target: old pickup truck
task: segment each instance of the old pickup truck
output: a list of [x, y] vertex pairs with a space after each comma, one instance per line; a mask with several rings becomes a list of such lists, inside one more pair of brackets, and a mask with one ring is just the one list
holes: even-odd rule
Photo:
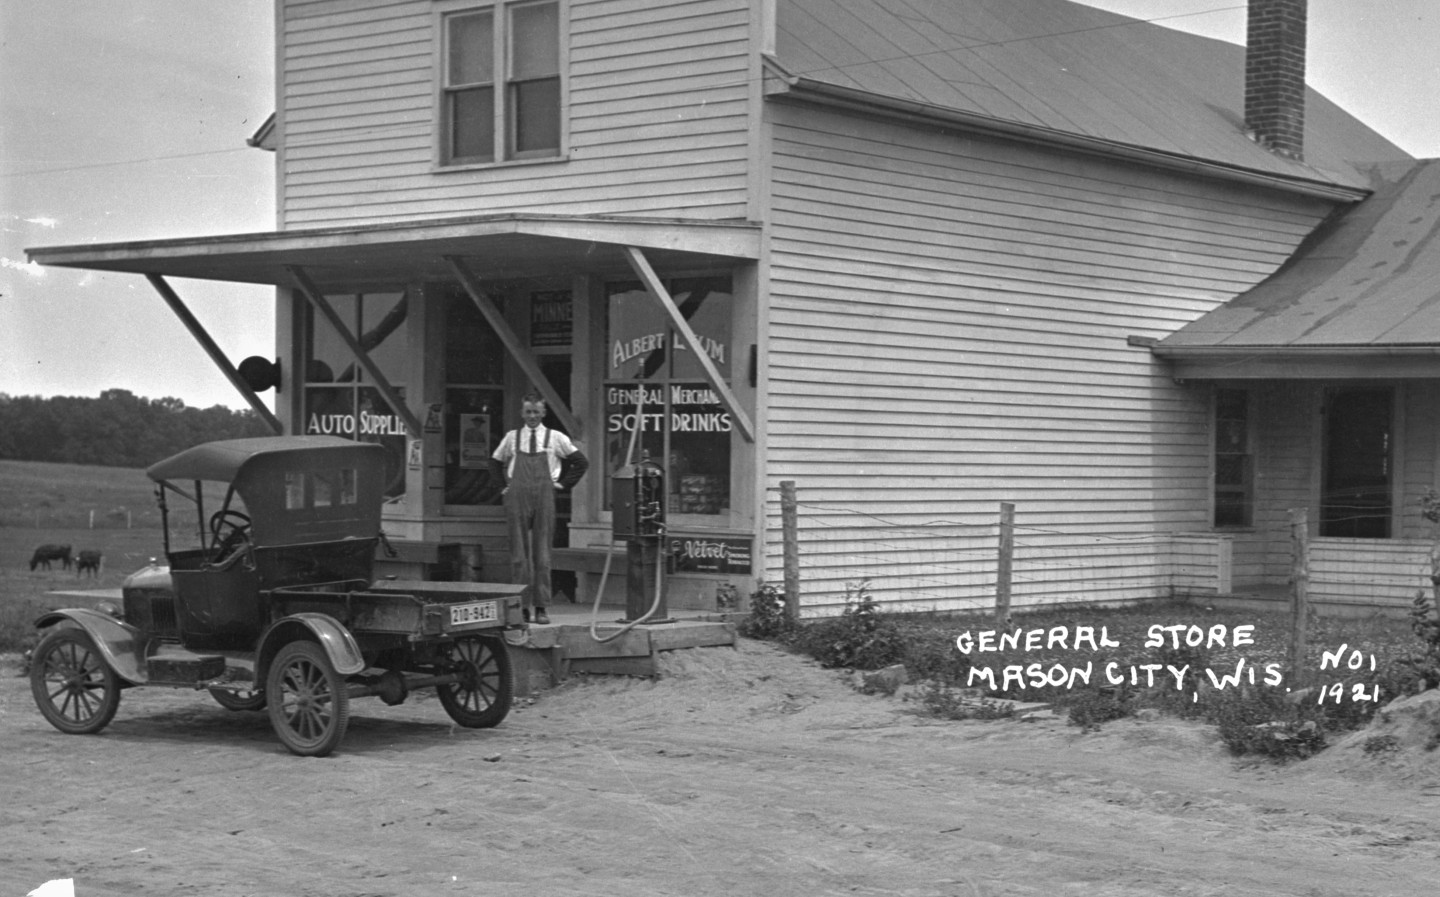
[[163, 518], [165, 564], [154, 563], [126, 578], [121, 593], [123, 604], [49, 611], [36, 621], [46, 632], [31, 656], [32, 693], [44, 718], [65, 734], [98, 733], [114, 719], [123, 690], [146, 685], [203, 690], [231, 711], [266, 711], [279, 740], [294, 754], [321, 757], [334, 751], [346, 733], [351, 698], [374, 696], [393, 706], [417, 688], [436, 688], [441, 705], [458, 725], [475, 728], [494, 727], [506, 717], [512, 702], [515, 681], [504, 634], [524, 627], [518, 586], [462, 582], [374, 581], [375, 555], [389, 546], [381, 529], [385, 451], [376, 445], [334, 437], [280, 436], [211, 442], [193, 447], [149, 467]]

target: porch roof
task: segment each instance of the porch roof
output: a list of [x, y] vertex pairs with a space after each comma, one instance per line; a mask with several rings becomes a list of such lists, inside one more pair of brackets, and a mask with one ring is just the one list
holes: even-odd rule
[[229, 282], [294, 286], [293, 268], [303, 268], [316, 285], [329, 292], [369, 290], [427, 280], [454, 280], [447, 258], [466, 258], [483, 279], [501, 279], [567, 270], [629, 272], [625, 247], [638, 247], [660, 267], [697, 267], [720, 260], [751, 260], [759, 258], [760, 227], [750, 222], [580, 216], [501, 214], [343, 227], [116, 243], [27, 248], [28, 260], [44, 265]]
[[1370, 173], [1374, 194], [1356, 205], [1339, 210], [1298, 248], [1289, 261], [1266, 280], [1154, 344], [1153, 354], [1176, 362], [1176, 376], [1202, 378], [1347, 376], [1378, 377], [1440, 376], [1440, 202], [1440, 163], [1440, 159], [1378, 164]]

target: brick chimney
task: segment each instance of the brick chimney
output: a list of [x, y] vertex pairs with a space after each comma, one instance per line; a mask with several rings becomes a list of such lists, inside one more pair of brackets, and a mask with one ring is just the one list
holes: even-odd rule
[[1245, 82], [1245, 121], [1248, 134], [1257, 142], [1275, 152], [1298, 160], [1303, 158], [1307, 0], [1249, 0], [1248, 9], [1247, 45]]

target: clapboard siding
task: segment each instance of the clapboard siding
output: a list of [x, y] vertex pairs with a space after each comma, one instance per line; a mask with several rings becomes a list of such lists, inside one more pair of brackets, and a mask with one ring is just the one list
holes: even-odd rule
[[1425, 494], [1438, 486], [1436, 462], [1440, 454], [1440, 385], [1428, 380], [1407, 382], [1402, 389], [1403, 440], [1401, 479], [1396, 500], [1401, 512], [1397, 536], [1409, 539], [1432, 538], [1432, 524], [1422, 517], [1420, 501]]
[[[816, 532], [830, 525], [821, 509], [834, 508], [904, 526], [942, 519], [993, 525], [1001, 500], [1015, 503], [1026, 555], [1032, 571], [1015, 581], [1016, 604], [1159, 597], [1207, 580], [1218, 567], [1212, 536], [1186, 585], [1175, 580], [1175, 549], [1164, 541], [1178, 532], [1209, 529], [1208, 390], [1177, 386], [1146, 349], [1129, 344], [1127, 336], [1164, 336], [1271, 274], [1329, 209], [1322, 203], [1016, 145], [855, 118], [789, 104], [772, 104], [773, 142], [766, 483], [793, 480]], [[815, 576], [803, 598], [813, 612], [831, 612], [844, 595], [832, 577]], [[778, 545], [767, 542], [767, 578], [778, 578]], [[885, 540], [885, 526], [874, 526], [869, 555]], [[848, 563], [844, 577], [860, 577], [866, 565]], [[876, 559], [873, 569], [888, 576], [888, 561]], [[866, 553], [858, 536], [850, 551]]]
[[282, 214], [285, 227], [315, 227], [521, 210], [544, 214], [628, 214], [723, 219], [744, 218], [748, 213], [750, 20], [748, 0], [696, 0], [660, 6], [638, 0], [569, 0], [567, 159], [450, 171], [435, 168], [434, 5], [428, 0], [316, 3], [291, 1], [285, 4], [282, 89], [284, 134]]

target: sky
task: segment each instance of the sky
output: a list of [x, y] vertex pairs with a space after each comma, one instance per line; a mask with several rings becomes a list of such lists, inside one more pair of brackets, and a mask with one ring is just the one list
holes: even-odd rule
[[[273, 3], [269, 0], [0, 0], [0, 394], [94, 396], [115, 387], [149, 398], [176, 397], [193, 407], [248, 407], [143, 277], [27, 265], [24, 248], [271, 231], [275, 225], [273, 155], [245, 145], [274, 107]], [[1433, 0], [1309, 0], [1308, 80], [1313, 86], [1416, 157], [1440, 157], [1440, 121], [1432, 100], [1440, 93], [1440, 5]], [[172, 286], [234, 363], [249, 355], [275, 356], [271, 289], [175, 279]], [[1244, 42], [1245, 4], [1227, 0], [1087, 0], [1089, 5], [1239, 44]]]

